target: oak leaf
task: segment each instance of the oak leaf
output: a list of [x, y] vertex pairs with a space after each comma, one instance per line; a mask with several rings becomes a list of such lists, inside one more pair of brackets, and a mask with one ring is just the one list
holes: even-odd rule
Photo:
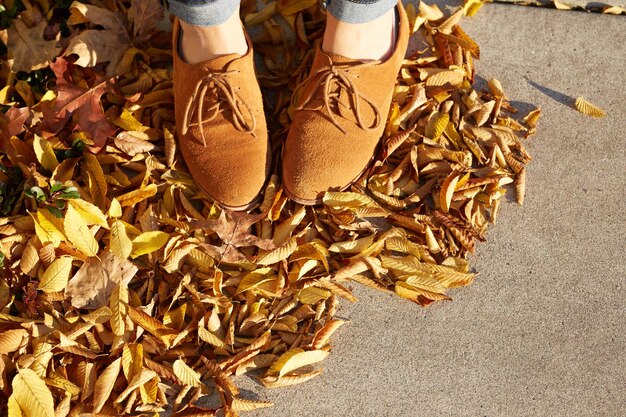
[[61, 50], [59, 43], [59, 36], [55, 39], [48, 41], [44, 39], [44, 30], [48, 24], [44, 19], [36, 26], [29, 29], [21, 19], [16, 19], [11, 27], [8, 31], [8, 42], [7, 49], [9, 53], [9, 62], [12, 72], [24, 71], [27, 72], [47, 67], [54, 58], [58, 55]]

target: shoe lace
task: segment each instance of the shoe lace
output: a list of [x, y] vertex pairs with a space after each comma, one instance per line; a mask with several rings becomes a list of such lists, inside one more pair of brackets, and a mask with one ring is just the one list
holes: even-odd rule
[[[216, 93], [218, 100], [205, 111], [213, 111], [213, 114], [204, 121], [212, 121], [223, 109], [220, 103], [225, 102], [232, 111], [234, 125], [236, 129], [244, 133], [250, 133], [254, 136], [254, 131], [256, 127], [256, 120], [250, 108], [241, 98], [228, 76], [239, 72], [239, 70], [233, 70], [221, 72], [215, 72], [207, 70], [207, 74], [199, 79], [190, 100], [188, 101], [184, 111], [182, 133], [185, 134], [194, 115], [196, 116], [198, 125], [201, 126], [203, 121], [204, 108], [207, 95]], [[205, 148], [207, 145], [206, 138], [204, 133], [204, 129], [200, 128], [200, 132]], [[245, 113], [249, 116], [248, 120]]]
[[[292, 105], [297, 110], [319, 110], [319, 108], [305, 107], [314, 100], [321, 91], [324, 106], [332, 122], [342, 133], [346, 134], [346, 132], [337, 119], [331, 105], [331, 99], [335, 99], [337, 106], [345, 105], [338, 100], [339, 94], [341, 89], [345, 90], [349, 95], [352, 104], [349, 108], [354, 115], [357, 125], [364, 130], [373, 130], [381, 124], [381, 113], [378, 107], [370, 100], [362, 94], [361, 94], [354, 81], [354, 76], [347, 71], [348, 68], [363, 67], [378, 64], [380, 61], [371, 61], [356, 65], [352, 65], [332, 64], [317, 71], [309, 75], [294, 91], [292, 97]], [[368, 126], [364, 123], [361, 111], [360, 98], [373, 109], [375, 119], [373, 125]], [[301, 90], [312, 80], [317, 79], [317, 83], [313, 89], [304, 97], [301, 104], [295, 105], [294, 98], [298, 96]], [[336, 111], [338, 116], [342, 116], [338, 111], [338, 107]], [[333, 91], [333, 84], [338, 88]]]

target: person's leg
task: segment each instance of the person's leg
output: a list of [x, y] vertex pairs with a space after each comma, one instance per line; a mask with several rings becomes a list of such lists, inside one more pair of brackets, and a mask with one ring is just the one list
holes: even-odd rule
[[326, 27], [322, 47], [325, 52], [330, 52], [350, 58], [364, 60], [384, 60], [390, 56], [394, 49], [395, 44], [393, 34], [396, 22], [394, 8], [397, 4], [397, 0], [326, 0], [325, 6], [328, 13]]
[[329, 0], [326, 32], [321, 47], [316, 50], [310, 74], [294, 92], [294, 108], [292, 121], [282, 154], [283, 188], [288, 197], [303, 204], [319, 204], [327, 190], [342, 191], [348, 189], [363, 174], [374, 157], [384, 129], [392, 98], [397, 76], [405, 56], [409, 35], [409, 25], [405, 9], [399, 0], [382, 0], [365, 4], [367, 0]]
[[213, 200], [225, 208], [233, 210], [247, 210], [258, 202], [271, 165], [271, 156], [260, 88], [255, 75], [252, 44], [245, 32], [239, 16], [239, 0], [169, 0], [170, 9], [176, 16], [173, 27], [173, 72], [174, 104], [178, 145], [189, 172], [199, 187]]
[[170, 11], [180, 19], [182, 34], [180, 49], [182, 58], [191, 64], [197, 63], [217, 57], [234, 53], [244, 55], [248, 48], [239, 14], [240, 0], [168, 0]]

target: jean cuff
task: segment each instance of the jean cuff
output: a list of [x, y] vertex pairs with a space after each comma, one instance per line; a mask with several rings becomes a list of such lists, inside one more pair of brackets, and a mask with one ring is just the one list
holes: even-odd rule
[[398, 0], [322, 0], [322, 4], [330, 14], [340, 21], [355, 24], [366, 23], [382, 16], [398, 4]]
[[240, 1], [228, 0], [214, 0], [210, 1], [202, 0], [198, 1], [190, 0], [181, 1], [173, 0], [168, 0], [170, 11], [181, 20], [189, 24], [199, 26], [215, 26], [223, 23], [234, 14], [240, 5]]

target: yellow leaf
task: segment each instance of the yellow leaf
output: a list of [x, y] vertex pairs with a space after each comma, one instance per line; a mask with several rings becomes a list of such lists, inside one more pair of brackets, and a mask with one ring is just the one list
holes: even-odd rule
[[165, 245], [170, 237], [168, 233], [157, 231], [151, 231], [149, 232], [145, 232], [136, 237], [132, 242], [133, 249], [132, 247], [131, 257], [134, 258], [158, 250]]
[[52, 172], [59, 164], [51, 144], [48, 140], [42, 138], [35, 134], [33, 142], [33, 148], [37, 158], [43, 168], [47, 170]]
[[123, 108], [121, 114], [117, 117], [112, 119], [112, 122], [121, 128], [125, 131], [132, 131], [145, 132], [148, 128], [138, 121], [128, 109]]
[[576, 109], [583, 114], [595, 117], [603, 117], [607, 114], [602, 109], [595, 105], [587, 101], [584, 98], [580, 97], [576, 99], [575, 104]]
[[537, 108], [529, 112], [523, 119], [523, 123], [528, 126], [532, 127], [536, 125], [539, 118], [541, 114], [541, 109]]
[[122, 355], [122, 369], [125, 377], [127, 381], [131, 381], [135, 376], [140, 374], [143, 367], [143, 345], [138, 343], [132, 343], [124, 345]]
[[263, 267], [265, 268], [260, 268], [245, 275], [240, 281], [235, 295], [245, 291], [256, 287], [262, 283], [270, 280], [276, 277], [275, 276], [273, 269], [269, 267]]
[[354, 254], [359, 253], [366, 249], [372, 245], [375, 235], [371, 235], [369, 236], [349, 241], [340, 242], [336, 242], [331, 245], [327, 250], [331, 252], [336, 252], [350, 254]]
[[464, 12], [467, 17], [471, 17], [475, 15], [482, 6], [483, 4], [484, 3], [480, 0], [465, 0], [463, 8]]
[[297, 248], [297, 242], [295, 237], [290, 237], [284, 245], [272, 251], [256, 262], [260, 265], [270, 265], [279, 262], [288, 258]]
[[615, 15], [626, 14], [626, 10], [624, 7], [616, 6], [605, 6], [602, 10], [603, 15], [604, 14], [611, 14]]
[[177, 334], [174, 330], [166, 326], [156, 318], [137, 308], [129, 307], [128, 310], [128, 315], [132, 321], [161, 340], [167, 345], [170, 344], [171, 336]]
[[114, 404], [118, 404], [123, 401], [131, 392], [149, 382], [154, 379], [158, 380], [158, 376], [154, 370], [148, 369], [142, 367], [140, 372], [134, 376], [125, 388], [123, 392], [119, 394], [117, 398], [114, 400]]
[[96, 256], [99, 249], [98, 244], [94, 237], [91, 233], [85, 221], [75, 209], [70, 204], [67, 209], [64, 221], [64, 225], [65, 233], [70, 242], [81, 252], [88, 256]]
[[118, 336], [123, 336], [126, 328], [125, 320], [127, 315], [127, 306], [129, 299], [128, 288], [124, 285], [117, 284], [112, 292], [109, 301], [109, 305], [112, 313], [110, 321], [113, 333]]
[[83, 154], [82, 165], [87, 174], [89, 186], [89, 192], [93, 201], [101, 209], [104, 211], [108, 187], [102, 168], [96, 156], [91, 153], [87, 152]]
[[29, 213], [33, 219], [36, 233], [42, 244], [52, 243], [54, 247], [58, 247], [61, 241], [66, 240], [66, 237], [63, 231], [63, 223], [52, 215], [47, 209], [38, 209], [36, 215]]
[[93, 413], [98, 414], [109, 398], [119, 374], [122, 357], [115, 359], [109, 366], [107, 366], [98, 378], [95, 384], [93, 402]]
[[395, 292], [402, 297], [423, 305], [430, 303], [420, 298], [420, 296], [429, 300], [451, 300], [447, 295], [435, 292], [431, 292], [426, 290], [414, 287], [401, 281], [397, 281], [395, 287]]
[[23, 342], [24, 338], [28, 338], [29, 335], [27, 331], [23, 329], [9, 329], [3, 330], [0, 334], [0, 354], [6, 355], [19, 349]]
[[9, 397], [7, 407], [8, 405], [8, 417], [24, 417], [24, 416], [20, 407], [19, 404], [16, 399], [15, 394], [14, 394]]
[[40, 263], [39, 254], [37, 249], [34, 245], [32, 239], [25, 248], [20, 260], [20, 268], [23, 273], [32, 277], [37, 276], [37, 271], [39, 268]]
[[444, 17], [443, 13], [436, 4], [430, 5], [424, 2], [419, 2], [419, 14], [425, 18], [430, 21], [435, 21], [440, 19]]
[[25, 368], [19, 370], [12, 383], [13, 393], [12, 395], [15, 399], [23, 413], [27, 417], [54, 417], [55, 415], [53, 398], [51, 393], [45, 383], [33, 370]]
[[405, 278], [405, 282], [415, 288], [437, 293], [444, 293], [446, 288], [435, 278], [431, 275], [426, 273], [422, 273], [420, 274], [412, 275]]
[[494, 78], [488, 80], [488, 86], [492, 93], [495, 97], [502, 97], [506, 98], [503, 88], [500, 81]]
[[67, 285], [72, 266], [72, 258], [68, 256], [63, 256], [52, 263], [47, 269], [43, 275], [37, 288], [47, 293], [62, 291]]
[[457, 25], [463, 16], [466, 11], [461, 8], [455, 12], [449, 17], [440, 24], [437, 28], [438, 31], [447, 35], [448, 35], [452, 32], [452, 28]]
[[174, 362], [173, 367], [173, 371], [176, 376], [183, 384], [192, 386], [196, 387], [201, 385], [200, 374], [187, 365], [182, 359], [179, 359]]
[[377, 206], [377, 204], [369, 197], [363, 194], [352, 192], [326, 192], [323, 198], [323, 202], [326, 206], [335, 207], [355, 208], [365, 206]]
[[219, 348], [226, 349], [227, 347], [223, 340], [213, 333], [206, 329], [202, 327], [198, 327], [198, 335], [200, 339], [214, 346]]
[[234, 411], [239, 412], [245, 412], [252, 411], [257, 409], [270, 407], [274, 404], [272, 402], [266, 401], [250, 400], [237, 397], [233, 399], [231, 407]]
[[445, 180], [441, 187], [440, 194], [440, 204], [441, 210], [445, 213], [449, 213], [450, 206], [457, 184], [459, 180], [459, 174], [456, 172], [452, 172]]
[[78, 395], [81, 391], [80, 387], [70, 381], [58, 373], [53, 371], [49, 375], [45, 381], [49, 386], [53, 386], [59, 388], [68, 393], [72, 396]]
[[331, 335], [341, 326], [346, 322], [340, 319], [331, 319], [321, 328], [315, 333], [312, 343], [312, 347], [315, 349], [319, 349], [323, 347], [326, 343]]
[[85, 221], [87, 225], [98, 225], [107, 229], [109, 228], [106, 217], [103, 213], [98, 207], [93, 204], [81, 199], [70, 199], [69, 203], [78, 213]]
[[304, 304], [314, 304], [320, 301], [328, 298], [332, 293], [328, 290], [321, 288], [312, 286], [306, 288], [302, 290], [298, 293], [298, 300]]
[[556, 9], [563, 10], [570, 10], [574, 7], [570, 4], [562, 2], [559, 0], [553, 0], [554, 5]]
[[273, 365], [268, 369], [268, 374], [276, 374], [280, 377], [294, 370], [323, 360], [328, 356], [329, 352], [325, 350], [317, 350], [305, 351], [300, 348], [294, 348], [289, 350], [279, 357]]
[[110, 248], [113, 253], [120, 258], [127, 259], [133, 249], [133, 245], [126, 232], [125, 226], [122, 221], [117, 220], [113, 220], [111, 225], [110, 238]]
[[322, 370], [321, 369], [306, 373], [291, 373], [284, 376], [280, 378], [271, 377], [259, 378], [265, 387], [269, 388], [273, 388], [296, 385], [307, 381], [321, 374]]
[[443, 70], [445, 71], [440, 71], [430, 76], [426, 80], [426, 86], [429, 87], [459, 87], [463, 83], [464, 77], [464, 73], [460, 71], [452, 70]]
[[295, 213], [286, 220], [277, 226], [276, 227], [272, 238], [274, 243], [277, 247], [282, 245], [286, 242], [293, 232], [304, 218], [306, 214], [305, 206], [301, 206]]
[[122, 216], [123, 212], [122, 213], [122, 208], [118, 200], [114, 198], [113, 198], [110, 205], [108, 212], [109, 217], [116, 218], [118, 218]]
[[144, 188], [139, 189], [131, 191], [118, 197], [118, 200], [122, 207], [132, 206], [142, 201], [155, 195], [157, 192], [158, 187], [154, 184], [150, 184]]

